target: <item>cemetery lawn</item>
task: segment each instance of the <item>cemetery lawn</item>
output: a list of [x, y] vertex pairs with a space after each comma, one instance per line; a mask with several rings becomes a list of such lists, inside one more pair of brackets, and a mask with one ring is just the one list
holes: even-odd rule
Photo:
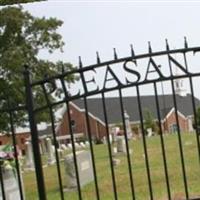
[[[159, 200], [163, 200], [168, 199], [166, 185], [163, 163], [160, 139], [160, 136], [154, 136], [146, 139], [148, 150], [150, 170], [154, 199]], [[164, 140], [166, 151], [167, 163], [168, 167], [169, 181], [171, 192], [173, 198], [181, 197], [185, 197], [180, 155], [177, 134], [164, 136]], [[181, 134], [183, 147], [188, 188], [190, 198], [196, 196], [200, 196], [200, 166], [197, 148], [196, 134]], [[135, 195], [137, 200], [144, 200], [149, 199], [149, 193], [148, 182], [146, 173], [145, 160], [142, 139], [129, 141], [129, 146], [133, 152], [130, 156], [132, 165], [132, 172], [135, 189]], [[94, 145], [94, 150], [98, 184], [100, 195], [100, 199], [105, 200], [109, 200], [114, 199], [110, 166], [107, 145], [102, 144], [100, 145]], [[114, 167], [116, 180], [118, 199], [123, 200], [127, 200], [132, 199], [130, 187], [129, 170], [128, 172], [127, 157], [124, 155], [118, 155], [115, 157], [121, 161], [119, 165]], [[47, 200], [55, 200], [60, 199], [59, 187], [57, 175], [56, 165], [51, 165], [53, 166], [44, 167], [44, 174], [46, 186]], [[27, 200], [33, 200], [38, 199], [34, 172], [24, 172], [23, 175], [25, 192]], [[94, 182], [82, 187], [82, 196], [84, 200], [94, 200], [96, 196]], [[78, 191], [68, 191], [64, 193], [66, 200], [78, 200]], [[65, 189], [67, 182], [64, 169], [64, 162], [60, 161], [63, 185]]]

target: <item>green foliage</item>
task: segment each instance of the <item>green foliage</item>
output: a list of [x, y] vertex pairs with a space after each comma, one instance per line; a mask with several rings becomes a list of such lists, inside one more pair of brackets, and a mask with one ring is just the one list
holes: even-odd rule
[[0, 5], [11, 5], [15, 4], [24, 3], [37, 2], [44, 1], [46, 0], [0, 0]]
[[[62, 21], [55, 18], [40, 18], [32, 16], [29, 12], [23, 10], [22, 6], [8, 7], [10, 6], [0, 9], [0, 83], [0, 109], [4, 109], [8, 107], [14, 107], [25, 104], [25, 95], [23, 71], [24, 64], [29, 66], [33, 81], [34, 80], [40, 80], [44, 78], [44, 76], [51, 76], [60, 73], [64, 70], [70, 70], [74, 68], [70, 63], [64, 63], [61, 61], [56, 62], [56, 63], [41, 59], [38, 56], [40, 52], [45, 50], [52, 54], [56, 49], [61, 51], [64, 44], [62, 37], [56, 30], [64, 23]], [[35, 105], [46, 105], [46, 101], [41, 87], [38, 87], [33, 90]], [[23, 112], [16, 112], [15, 117], [17, 125], [22, 125], [27, 115]], [[44, 112], [39, 114], [38, 121], [44, 121], [48, 120], [48, 113]], [[8, 125], [8, 120], [0, 119], [1, 124], [0, 125], [0, 131], [4, 130]], [[50, 95], [51, 102], [55, 100], [55, 96], [59, 96], [61, 92], [61, 89], [57, 89], [54, 96]], [[72, 75], [65, 78], [69, 82], [73, 82], [77, 79]], [[52, 88], [51, 84], [45, 86], [50, 92]], [[8, 106], [7, 96], [10, 100], [10, 105]]]
[[200, 127], [200, 107], [198, 107], [196, 111], [196, 115], [197, 125], [198, 126]]
[[131, 128], [132, 132], [137, 135], [139, 134], [139, 131], [140, 127], [137, 123], [137, 125], [132, 125]]
[[144, 126], [145, 130], [149, 128], [153, 129], [151, 130], [153, 131], [157, 131], [157, 125], [154, 119], [154, 117], [151, 111], [147, 109], [144, 111]]

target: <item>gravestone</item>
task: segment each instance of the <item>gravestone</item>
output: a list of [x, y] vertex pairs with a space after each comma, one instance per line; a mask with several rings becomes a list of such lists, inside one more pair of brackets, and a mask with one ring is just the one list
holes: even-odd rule
[[64, 151], [65, 150], [63, 150], [59, 148], [58, 147], [57, 151], [60, 159], [63, 159]]
[[103, 144], [106, 144], [107, 143], [106, 138], [104, 135], [103, 140]]
[[26, 167], [29, 169], [34, 169], [33, 155], [32, 150], [32, 146], [30, 142], [28, 141], [27, 140], [25, 144], [26, 146]]
[[87, 147], [86, 146], [83, 142], [80, 142], [80, 146], [83, 148]]
[[61, 149], [65, 151], [66, 150], [68, 150], [67, 146], [65, 144], [61, 144]]
[[50, 138], [46, 138], [47, 146], [47, 150], [48, 160], [48, 164], [54, 164], [55, 163], [55, 159], [54, 150], [52, 147], [52, 143]]
[[85, 141], [85, 144], [88, 148], [89, 146], [90, 145], [88, 141]]
[[[12, 169], [4, 169], [2, 170], [3, 178], [4, 188], [6, 199], [7, 200], [21, 200], [19, 189], [19, 186], [16, 174], [15, 174], [16, 172]], [[2, 196], [2, 192], [0, 189], [0, 200], [4, 200]]]
[[117, 152], [117, 148], [115, 147], [113, 147], [113, 154], [116, 154]]
[[69, 149], [72, 149], [72, 145], [73, 144], [69, 143], [67, 145]]
[[42, 145], [43, 144], [39, 143], [39, 148], [41, 156], [43, 154], [44, 154], [43, 150]]
[[[76, 152], [77, 166], [78, 168], [80, 185], [81, 187], [94, 180], [92, 165], [91, 156], [89, 151], [78, 151]], [[73, 154], [70, 154], [66, 156], [65, 161], [65, 168], [67, 180], [67, 187], [70, 188], [76, 188], [77, 186], [77, 182], [75, 168], [74, 163]]]
[[147, 134], [149, 138], [150, 137], [153, 135], [152, 128], [148, 128], [147, 130]]
[[126, 152], [125, 140], [123, 136], [118, 136], [117, 139], [117, 152], [123, 153], [127, 153]]
[[127, 134], [128, 139], [132, 138], [132, 132], [130, 122], [130, 117], [127, 112], [126, 110], [124, 113], [125, 123]]
[[79, 149], [80, 147], [80, 146], [76, 141], [74, 144], [76, 149]]
[[113, 141], [113, 137], [112, 134], [109, 134], [109, 139], [111, 145]]
[[121, 161], [120, 160], [120, 159], [113, 158], [112, 161], [113, 165], [115, 166], [119, 165]]

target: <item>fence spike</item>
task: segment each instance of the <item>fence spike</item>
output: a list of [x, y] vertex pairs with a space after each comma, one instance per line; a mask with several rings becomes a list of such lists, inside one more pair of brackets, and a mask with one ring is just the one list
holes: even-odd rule
[[79, 56], [79, 68], [82, 68], [83, 67], [82, 63], [81, 56]]
[[[135, 54], [132, 43], [130, 46], [131, 48], [131, 55], [133, 58], [135, 57]], [[137, 67], [137, 61], [134, 59], [133, 62], [134, 62]]]
[[188, 45], [186, 35], [184, 38], [184, 47], [187, 48], [188, 48]]
[[113, 48], [114, 54], [114, 59], [117, 60], [118, 59], [117, 55], [116, 50], [117, 49]]
[[149, 53], [152, 53], [152, 50], [150, 40], [148, 43], [148, 47]]
[[98, 51], [96, 52], [97, 60], [97, 64], [100, 64], [101, 63]]
[[130, 46], [131, 48], [131, 56], [134, 57], [135, 57], [135, 54], [132, 43]]
[[169, 40], [165, 39], [166, 45], [166, 50], [169, 51], [170, 50], [169, 46], [168, 41]]

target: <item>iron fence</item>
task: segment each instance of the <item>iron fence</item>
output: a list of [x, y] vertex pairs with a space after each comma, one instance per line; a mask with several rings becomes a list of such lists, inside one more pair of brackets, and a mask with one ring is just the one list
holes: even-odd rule
[[[8, 100], [8, 109], [1, 110], [1, 114], [7, 113], [9, 117], [10, 130], [15, 154], [17, 155], [17, 146], [13, 115], [16, 110], [24, 110], [28, 113], [30, 126], [30, 131], [33, 150], [38, 197], [33, 197], [42, 200], [48, 199], [48, 189], [49, 185], [45, 182], [43, 163], [40, 151], [38, 130], [37, 126], [36, 117], [41, 111], [48, 110], [52, 132], [52, 139], [55, 146], [55, 166], [57, 178], [57, 186], [59, 195], [58, 199], [67, 199], [63, 179], [64, 175], [61, 164], [59, 150], [56, 146], [57, 142], [57, 128], [55, 112], [55, 108], [60, 105], [65, 105], [66, 109], [67, 123], [69, 127], [69, 132], [72, 149], [73, 159], [77, 184], [77, 199], [86, 199], [80, 181], [80, 172], [78, 168], [75, 140], [75, 133], [73, 129], [72, 118], [70, 110], [71, 103], [80, 100], [84, 109], [85, 124], [87, 132], [86, 136], [89, 142], [89, 146], [88, 150], [91, 154], [92, 166], [92, 171], [94, 178], [94, 193], [91, 199], [105, 199], [104, 192], [99, 185], [101, 182], [100, 171], [96, 159], [97, 155], [95, 150], [96, 146], [93, 141], [94, 138], [90, 116], [91, 111], [90, 98], [97, 94], [100, 102], [97, 106], [102, 115], [105, 127], [105, 136], [107, 143], [104, 148], [107, 148], [108, 152], [107, 160], [108, 160], [111, 180], [109, 186], [110, 193], [113, 194], [111, 198], [116, 200], [121, 198], [119, 184], [117, 176], [119, 172], [115, 167], [113, 161], [113, 145], [109, 136], [110, 132], [110, 115], [107, 101], [109, 93], [113, 91], [117, 93], [118, 106], [122, 129], [125, 143], [126, 153], [124, 157], [127, 164], [127, 169], [126, 173], [128, 174], [127, 187], [130, 187], [130, 191], [127, 196], [127, 199], [139, 199], [137, 189], [138, 185], [134, 173], [135, 169], [134, 162], [135, 153], [130, 154], [131, 141], [128, 137], [126, 122], [124, 112], [127, 108], [123, 92], [128, 88], [134, 89], [137, 102], [137, 111], [139, 114], [139, 128], [141, 132], [141, 138], [144, 155], [144, 163], [146, 172], [142, 171], [141, 177], [146, 176], [147, 178], [148, 196], [150, 200], [159, 199], [155, 194], [151, 162], [148, 149], [148, 138], [145, 133], [146, 131], [142, 98], [141, 91], [143, 86], [148, 85], [152, 85], [151, 92], [153, 95], [156, 113], [156, 122], [158, 126], [159, 132], [158, 136], [160, 141], [160, 155], [162, 159], [162, 164], [159, 168], [164, 174], [165, 192], [159, 198], [174, 199], [174, 192], [171, 183], [172, 178], [169, 171], [170, 163], [168, 161], [169, 157], [166, 153], [165, 135], [163, 125], [163, 117], [161, 111], [161, 101], [160, 96], [165, 96], [159, 94], [159, 84], [168, 82], [171, 89], [171, 97], [174, 110], [174, 115], [177, 128], [177, 137], [182, 181], [183, 185], [181, 193], [183, 199], [200, 199], [189, 192], [188, 178], [185, 160], [179, 109], [180, 104], [177, 97], [175, 80], [184, 79], [189, 81], [190, 97], [190, 102], [192, 109], [193, 122], [196, 126], [198, 122], [196, 99], [194, 92], [194, 83], [193, 79], [200, 76], [198, 69], [194, 72], [190, 71], [190, 67], [187, 60], [187, 55], [191, 53], [197, 54], [200, 50], [200, 47], [195, 47], [189, 48], [185, 40], [185, 46], [181, 49], [170, 50], [168, 43], [166, 41], [166, 50], [159, 52], [153, 52], [149, 43], [149, 53], [136, 56], [131, 45], [131, 57], [119, 58], [114, 48], [114, 59], [110, 61], [102, 62], [97, 52], [97, 64], [83, 67], [81, 59], [79, 59], [79, 68], [71, 71], [65, 71], [52, 77], [47, 77], [42, 80], [36, 81], [31, 81], [31, 75], [27, 66], [24, 73], [26, 96], [26, 105], [18, 108], [10, 108]], [[66, 84], [65, 78], [70, 75], [77, 75], [78, 73], [81, 83], [81, 89], [74, 93], [70, 91]], [[53, 103], [49, 97], [55, 90], [48, 92], [45, 84], [56, 84], [63, 89], [63, 98]], [[34, 106], [34, 87], [41, 87], [46, 101], [46, 105]], [[16, 165], [17, 177], [21, 199], [25, 199], [23, 190], [22, 178], [20, 171], [19, 160], [15, 159]], [[198, 129], [194, 129], [196, 137], [196, 143], [194, 151], [195, 158], [198, 162], [198, 171], [200, 172], [199, 164], [200, 158], [200, 148], [199, 133]], [[156, 57], [162, 57], [163, 55], [168, 62], [168, 74], [166, 75], [161, 69], [163, 66], [157, 64]], [[127, 74], [122, 82], [113, 69], [119, 66]], [[139, 72], [138, 62], [143, 59], [147, 59], [146, 71]], [[2, 173], [2, 168], [0, 168], [2, 198], [6, 199], [4, 184]], [[104, 74], [103, 83], [100, 87], [94, 77], [103, 76], [101, 69], [104, 69]], [[174, 74], [174, 66], [182, 72], [181, 74]], [[89, 81], [86, 76], [86, 72], [94, 75]], [[175, 58], [174, 55], [182, 56], [183, 62]], [[92, 84], [97, 87], [91, 90], [88, 84]], [[158, 77], [149, 78], [153, 73]], [[112, 85], [107, 86], [111, 82], [116, 83]], [[27, 197], [26, 199], [31, 199], [31, 197]], [[99, 75], [96, 71], [99, 70]], [[101, 162], [108, 162], [105, 160]]]

